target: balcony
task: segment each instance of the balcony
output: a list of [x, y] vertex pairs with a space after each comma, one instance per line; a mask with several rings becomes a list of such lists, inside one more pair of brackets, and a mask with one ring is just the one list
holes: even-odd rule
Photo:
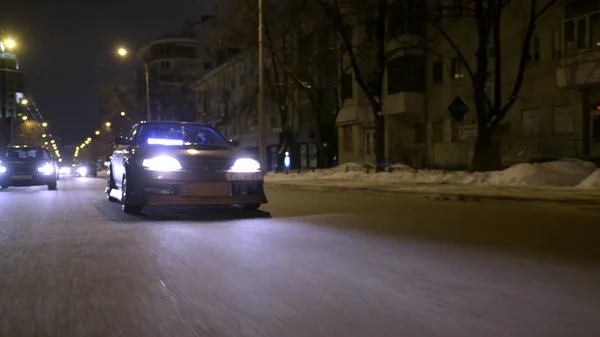
[[408, 114], [415, 113], [422, 114], [424, 110], [425, 95], [423, 93], [411, 92], [402, 92], [398, 93], [390, 94], [384, 99], [383, 105], [384, 104], [383, 108], [386, 114]]
[[569, 88], [574, 89], [600, 85], [600, 49], [595, 49], [573, 55], [567, 56], [561, 59], [558, 67], [556, 71], [557, 86], [560, 88]]

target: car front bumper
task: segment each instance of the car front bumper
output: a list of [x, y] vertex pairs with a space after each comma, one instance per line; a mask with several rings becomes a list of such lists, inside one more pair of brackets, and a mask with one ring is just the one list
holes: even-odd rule
[[128, 186], [131, 200], [140, 204], [160, 206], [193, 205], [216, 205], [239, 204], [263, 204], [268, 202], [264, 191], [262, 176], [258, 179], [256, 175], [251, 175], [246, 178], [243, 174], [233, 175], [222, 171], [214, 172], [154, 172], [141, 169], [132, 177], [128, 177]]
[[39, 174], [31, 175], [18, 175], [4, 174], [0, 174], [0, 185], [5, 186], [36, 186], [47, 185], [55, 182], [57, 179], [56, 175], [43, 175]]

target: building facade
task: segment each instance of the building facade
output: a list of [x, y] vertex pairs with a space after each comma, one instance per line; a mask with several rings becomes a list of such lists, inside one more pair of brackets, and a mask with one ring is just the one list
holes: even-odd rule
[[[146, 102], [146, 71], [147, 69], [151, 120], [171, 120], [192, 121], [196, 119], [193, 85], [204, 71], [205, 63], [199, 57], [194, 34], [194, 24], [187, 22], [181, 34], [172, 34], [166, 35], [159, 39], [155, 40], [144, 46], [138, 52], [138, 58], [143, 62], [136, 68], [135, 75], [136, 89], [138, 100]], [[142, 119], [146, 119], [146, 110], [137, 112]]]
[[[554, 5], [537, 21], [528, 56], [524, 81], [515, 103], [494, 135], [501, 145], [503, 165], [533, 160], [565, 157], [600, 158], [600, 73], [597, 68], [600, 60], [600, 20], [600, 2], [596, 0], [576, 0]], [[394, 18], [388, 21], [387, 50], [413, 45], [416, 40], [427, 41], [426, 48], [403, 48], [388, 60], [384, 82], [383, 109], [386, 123], [386, 162], [391, 163], [404, 163], [416, 167], [468, 168], [473, 154], [474, 144], [477, 133], [475, 107], [473, 100], [473, 83], [464, 65], [446, 37], [439, 34], [432, 22], [416, 14], [415, 1], [390, 1], [390, 15]], [[340, 163], [352, 161], [374, 163], [374, 141], [373, 114], [366, 98], [350, 72], [340, 95], [346, 102], [337, 120], [340, 148]], [[501, 25], [501, 63], [503, 97], [506, 101], [514, 86], [521, 57], [521, 47], [529, 13], [529, 1], [521, 1], [506, 8]], [[452, 40], [465, 57], [469, 66], [474, 69], [476, 64], [477, 34], [473, 20], [461, 16], [460, 1], [435, 2], [430, 0], [427, 13], [437, 12], [442, 15], [434, 21]], [[448, 109], [453, 102], [467, 109], [463, 121], [454, 118]], [[489, 98], [494, 97], [493, 69], [486, 88]], [[365, 34], [353, 34], [353, 39], [366, 39]]]
[[0, 121], [0, 146], [8, 145], [12, 140], [16, 124], [19, 123], [18, 116], [22, 114], [20, 102], [24, 95], [24, 75], [23, 71], [19, 69], [18, 59], [16, 54], [10, 52], [10, 50], [0, 42]]

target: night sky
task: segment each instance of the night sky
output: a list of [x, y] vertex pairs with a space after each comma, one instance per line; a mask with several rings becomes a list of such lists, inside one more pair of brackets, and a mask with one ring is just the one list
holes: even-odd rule
[[52, 132], [66, 143], [80, 142], [100, 126], [100, 112], [99, 95], [95, 92], [100, 86], [116, 82], [131, 81], [133, 74], [131, 61], [119, 60], [115, 53], [117, 46], [124, 45], [135, 48], [168, 32], [179, 32], [185, 20], [199, 20], [202, 15], [211, 14], [212, 0], [107, 0], [103, 1], [87, 0], [62, 0], [58, 1], [38, 0], [0, 0], [0, 27], [19, 42], [18, 51], [21, 68], [26, 73], [26, 89], [36, 102], [43, 115], [50, 123]]

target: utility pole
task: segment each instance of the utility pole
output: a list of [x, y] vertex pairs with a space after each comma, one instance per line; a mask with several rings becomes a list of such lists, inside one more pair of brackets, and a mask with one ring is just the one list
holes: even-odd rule
[[266, 129], [266, 124], [264, 100], [264, 48], [263, 37], [264, 25], [263, 4], [263, 0], [258, 0], [258, 10], [259, 14], [258, 25], [258, 85], [259, 89], [258, 96], [258, 136], [259, 158], [260, 165], [263, 172], [268, 171], [267, 158], [266, 135], [265, 133]]

